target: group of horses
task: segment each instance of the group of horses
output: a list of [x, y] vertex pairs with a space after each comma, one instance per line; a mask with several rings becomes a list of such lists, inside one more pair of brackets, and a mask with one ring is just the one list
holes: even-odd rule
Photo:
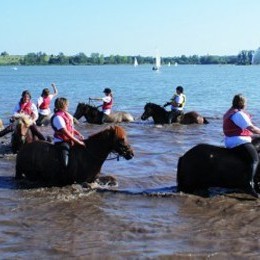
[[[71, 148], [68, 167], [63, 169], [59, 152], [51, 142], [43, 141], [36, 141], [33, 137], [29, 130], [28, 123], [24, 117], [20, 117], [16, 128], [12, 138], [13, 150], [18, 152], [16, 162], [16, 179], [21, 179], [25, 178], [34, 181], [42, 182], [46, 185], [59, 185], [61, 186], [74, 183], [90, 183], [96, 181], [102, 181], [104, 177], [106, 182], [116, 183], [116, 180], [111, 176], [100, 176], [102, 165], [111, 152], [123, 157], [128, 160], [133, 158], [134, 154], [133, 150], [127, 140], [126, 134], [124, 130], [121, 126], [110, 126], [98, 133], [91, 136], [84, 141], [86, 147], [74, 146]], [[188, 151], [178, 160], [177, 175], [177, 190], [188, 193], [195, 193], [201, 190], [207, 190], [211, 187], [233, 188], [238, 189], [255, 196], [255, 191], [260, 194], [260, 167], [258, 168], [255, 179], [254, 190], [250, 183], [250, 165], [236, 154], [235, 150], [207, 144], [199, 144]], [[90, 105], [85, 103], [79, 103], [74, 114], [74, 118], [78, 120], [84, 116], [87, 122], [95, 124], [129, 122], [133, 122], [134, 118], [130, 113], [124, 112], [116, 112], [110, 115], [106, 115], [96, 107]], [[169, 112], [162, 107], [153, 103], [147, 103], [144, 107], [144, 111], [140, 119], [145, 120], [152, 117], [155, 124], [165, 124], [169, 123]], [[207, 124], [208, 120], [196, 112], [192, 111], [179, 115], [174, 123], [185, 124]], [[256, 148], [258, 153], [260, 153], [260, 138], [256, 138], [253, 142]]]

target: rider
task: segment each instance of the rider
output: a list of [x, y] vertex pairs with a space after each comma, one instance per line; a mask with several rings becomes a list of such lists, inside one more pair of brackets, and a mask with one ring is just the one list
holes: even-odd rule
[[58, 94], [58, 91], [56, 86], [53, 82], [51, 85], [53, 88], [54, 93], [52, 94], [51, 94], [49, 89], [48, 88], [44, 88], [41, 95], [38, 99], [37, 103], [37, 107], [39, 110], [39, 116], [36, 122], [37, 125], [40, 126], [43, 124], [45, 118], [49, 116], [51, 114], [50, 107], [51, 100]]
[[31, 129], [33, 135], [38, 137], [39, 140], [45, 140], [44, 136], [40, 133], [35, 124], [35, 122], [38, 118], [38, 113], [36, 105], [31, 101], [31, 96], [30, 91], [26, 90], [22, 92], [22, 94], [21, 98], [19, 102], [15, 107], [14, 109], [12, 118], [10, 120], [11, 124], [7, 126], [4, 130], [0, 131], [0, 137], [1, 137], [15, 130], [15, 125], [14, 123], [15, 119], [15, 115], [18, 113], [22, 113], [30, 116], [30, 120], [31, 118], [33, 122], [34, 123], [30, 125], [30, 129]]
[[94, 100], [103, 101], [102, 110], [104, 114], [109, 115], [110, 115], [112, 109], [113, 103], [113, 99], [112, 90], [109, 88], [105, 88], [103, 92], [104, 94], [105, 92], [105, 97], [101, 98], [89, 98], [90, 100]]
[[237, 147], [239, 152], [243, 155], [243, 158], [245, 158], [250, 162], [251, 166], [251, 173], [249, 178], [250, 184], [252, 188], [251, 194], [256, 197], [259, 197], [255, 190], [254, 183], [254, 179], [256, 171], [258, 166], [259, 160], [258, 154], [255, 148], [251, 142], [252, 138], [251, 139], [252, 134], [260, 134], [260, 128], [256, 127], [251, 121], [251, 117], [245, 110], [246, 105], [246, 101], [245, 97], [240, 94], [236, 94], [233, 99], [232, 106], [224, 115], [223, 120], [223, 130], [225, 137], [225, 146], [228, 148], [232, 148]]
[[[55, 105], [54, 114], [51, 119], [51, 124], [54, 131], [54, 143], [61, 151], [63, 165], [64, 169], [66, 169], [68, 165], [70, 147], [76, 144], [80, 145], [85, 147], [85, 143], [83, 142], [84, 136], [82, 135], [74, 128], [73, 123], [73, 117], [68, 112], [68, 107], [69, 103], [67, 99], [62, 97], [61, 98], [57, 98], [55, 101]], [[78, 138], [74, 137], [78, 135]]]
[[171, 111], [169, 115], [169, 124], [173, 122], [176, 122], [178, 116], [182, 114], [185, 104], [186, 100], [186, 96], [183, 94], [184, 90], [182, 86], [177, 86], [176, 88], [176, 92], [171, 99], [171, 101], [164, 104], [164, 107], [166, 107], [169, 105], [171, 105]]

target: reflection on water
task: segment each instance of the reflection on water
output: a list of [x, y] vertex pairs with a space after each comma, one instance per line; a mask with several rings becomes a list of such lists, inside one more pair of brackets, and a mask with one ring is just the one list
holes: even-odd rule
[[[0, 238], [0, 250], [2, 259], [33, 259], [42, 256], [47, 259], [72, 258], [157, 258], [162, 257], [189, 258], [244, 258], [255, 259], [259, 257], [259, 246], [258, 237], [260, 232], [259, 211], [259, 201], [253, 200], [250, 196], [222, 189], [212, 189], [209, 197], [190, 195], [176, 192], [176, 170], [179, 157], [197, 143], [207, 143], [222, 145], [221, 117], [224, 110], [229, 104], [234, 91], [222, 87], [242, 83], [239, 79], [249, 74], [248, 82], [254, 85], [258, 72], [253, 72], [246, 68], [228, 68], [226, 73], [224, 67], [206, 67], [203, 74], [200, 66], [188, 69], [181, 66], [167, 68], [167, 72], [162, 71], [159, 75], [149, 73], [143, 68], [134, 75], [129, 67], [120, 66], [119, 68], [91, 68], [96, 74], [89, 74], [89, 67], [65, 67], [62, 73], [59, 68], [21, 68], [15, 73], [21, 73], [22, 85], [16, 80], [12, 80], [17, 96], [12, 95], [11, 104], [16, 103], [24, 84], [30, 80], [36, 82], [53, 82], [52, 77], [56, 77], [60, 94], [69, 94], [72, 112], [83, 96], [97, 94], [97, 90], [108, 83], [113, 84], [117, 97], [116, 101], [119, 108], [126, 109], [135, 115], [136, 121], [130, 124], [122, 124], [128, 134], [128, 138], [135, 151], [134, 159], [127, 161], [122, 159], [105, 161], [102, 170], [103, 174], [113, 175], [118, 179], [119, 187], [109, 191], [103, 190], [90, 192], [78, 185], [73, 185], [61, 188], [38, 188], [32, 185], [27, 186], [13, 181], [15, 170], [15, 156], [9, 155], [0, 157]], [[188, 98], [187, 109], [195, 109], [209, 118], [210, 125], [178, 125], [154, 126], [151, 120], [143, 122], [139, 119], [146, 101], [162, 103], [170, 96], [175, 83], [185, 85]], [[82, 118], [78, 128], [86, 137], [106, 127], [86, 124]], [[38, 83], [37, 88], [32, 90], [34, 97], [45, 84]], [[50, 127], [41, 127], [45, 135], [52, 135]], [[250, 88], [248, 96], [254, 97], [253, 104], [259, 102]], [[260, 123], [256, 107], [254, 119]], [[0, 139], [6, 141], [10, 140], [10, 135]], [[1, 111], [9, 109], [1, 104]], [[0, 67], [0, 73], [4, 74], [4, 69]], [[227, 90], [229, 97], [223, 96]], [[7, 112], [1, 112], [7, 118]], [[159, 83], [158, 96], [156, 91]], [[27, 72], [22, 74], [23, 69]]]

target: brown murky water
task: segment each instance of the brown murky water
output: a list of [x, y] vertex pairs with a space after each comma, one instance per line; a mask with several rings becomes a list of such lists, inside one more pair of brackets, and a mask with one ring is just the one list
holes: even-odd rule
[[[2, 259], [34, 259], [38, 258], [53, 259], [68, 258], [87, 259], [140, 259], [144, 258], [205, 259], [256, 259], [260, 257], [260, 244], [259, 240], [260, 228], [260, 207], [259, 200], [255, 200], [244, 194], [234, 193], [221, 189], [212, 189], [209, 197], [205, 198], [193, 195], [176, 193], [176, 169], [178, 158], [186, 151], [194, 145], [202, 142], [206, 143], [221, 144], [222, 137], [221, 128], [221, 119], [211, 117], [209, 125], [171, 126], [155, 126], [150, 122], [143, 123], [138, 118], [135, 123], [123, 125], [128, 134], [129, 141], [135, 150], [135, 158], [130, 161], [106, 161], [103, 167], [104, 174], [113, 174], [118, 180], [119, 186], [110, 190], [100, 190], [88, 192], [79, 185], [74, 185], [61, 188], [30, 188], [21, 186], [13, 180], [15, 169], [15, 156], [8, 152], [8, 145], [2, 144], [1, 149], [8, 153], [0, 158], [0, 250]], [[104, 126], [85, 125], [82, 121], [79, 129], [85, 136], [101, 130]], [[46, 135], [52, 134], [49, 128], [41, 128]], [[8, 143], [10, 135], [0, 139]]]

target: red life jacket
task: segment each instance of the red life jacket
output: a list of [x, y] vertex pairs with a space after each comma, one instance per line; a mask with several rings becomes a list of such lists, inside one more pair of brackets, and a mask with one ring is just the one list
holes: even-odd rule
[[67, 137], [67, 136], [56, 128], [53, 124], [53, 118], [56, 116], [60, 116], [64, 119], [67, 131], [68, 130], [73, 136], [74, 131], [73, 124], [73, 122], [70, 116], [66, 113], [62, 111], [57, 111], [59, 112], [56, 112], [52, 119], [52, 126], [55, 132], [54, 133], [54, 137], [55, 137], [69, 143], [73, 142]]
[[51, 101], [51, 100], [49, 96], [45, 97], [43, 97], [43, 101], [39, 107], [41, 109], [45, 109], [49, 108]]
[[112, 108], [113, 100], [112, 96], [110, 102], [103, 102], [102, 108], [103, 110], [110, 109]]
[[32, 104], [33, 103], [29, 101], [29, 102], [24, 103], [20, 102], [20, 104], [19, 102], [20, 108], [18, 112], [22, 112], [26, 114], [31, 116], [33, 112], [31, 108]]
[[[223, 131], [225, 135], [226, 136], [230, 137], [235, 136], [251, 136], [252, 134], [252, 132], [247, 129], [242, 129], [234, 123], [231, 119], [232, 115], [233, 115], [239, 111], [238, 109], [234, 109], [232, 108], [228, 110], [223, 117]], [[249, 114], [244, 111], [243, 112], [251, 118]]]

